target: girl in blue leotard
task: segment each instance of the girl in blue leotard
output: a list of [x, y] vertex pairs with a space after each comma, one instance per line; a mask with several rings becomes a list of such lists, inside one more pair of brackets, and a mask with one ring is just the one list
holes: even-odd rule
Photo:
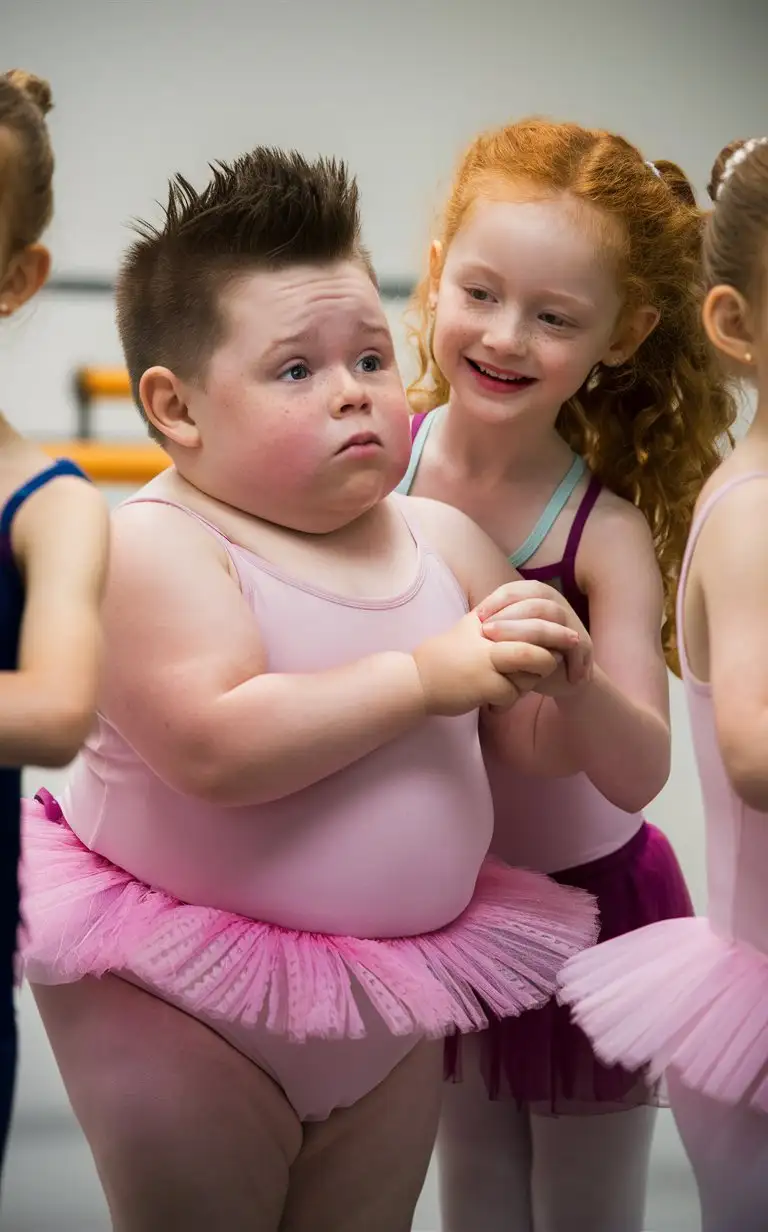
[[[19, 915], [18, 867], [19, 851], [20, 768], [26, 763], [59, 767], [71, 760], [88, 731], [94, 711], [99, 640], [99, 606], [107, 555], [108, 513], [100, 495], [73, 463], [63, 460], [54, 462], [17, 432], [0, 411], [0, 1169], [10, 1120], [16, 1062], [16, 1029], [14, 1003], [14, 963]], [[51, 258], [39, 239], [51, 217], [53, 158], [44, 116], [52, 103], [46, 82], [17, 70], [0, 75], [0, 318], [10, 317], [40, 289], [46, 278]]]

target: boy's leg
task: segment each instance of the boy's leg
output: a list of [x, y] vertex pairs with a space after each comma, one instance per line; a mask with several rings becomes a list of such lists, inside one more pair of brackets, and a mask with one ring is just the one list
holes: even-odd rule
[[35, 987], [35, 996], [73, 1107], [89, 1143], [106, 1194], [116, 1232], [165, 1232], [174, 1227], [190, 1232], [207, 1232], [220, 1228], [232, 1232], [276, 1232], [280, 1225], [291, 1167], [302, 1146], [302, 1127], [281, 1090], [266, 1074], [199, 1021], [114, 975], [68, 985]]

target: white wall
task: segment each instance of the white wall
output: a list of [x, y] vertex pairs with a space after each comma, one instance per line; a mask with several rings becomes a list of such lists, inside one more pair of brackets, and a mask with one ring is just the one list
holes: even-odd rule
[[[367, 238], [382, 277], [411, 279], [420, 270], [433, 214], [460, 149], [478, 129], [533, 112], [614, 128], [638, 143], [647, 157], [679, 160], [702, 192], [714, 156], [729, 139], [763, 132], [768, 121], [765, 51], [768, 46], [768, 6], [756, 0], [701, 0], [689, 5], [667, 0], [548, 0], [396, 0], [374, 5], [361, 0], [215, 0], [140, 0], [117, 6], [98, 0], [5, 0], [0, 17], [3, 66], [25, 66], [50, 78], [58, 105], [50, 120], [57, 154], [57, 216], [49, 237], [58, 273], [112, 275], [126, 238], [125, 219], [150, 214], [174, 169], [199, 179], [209, 159], [227, 158], [256, 143], [295, 145], [303, 150], [345, 156], [360, 178]], [[65, 437], [75, 424], [70, 375], [80, 363], [120, 362], [110, 300], [48, 294], [21, 320], [7, 323], [0, 334], [0, 402], [27, 431]], [[703, 902], [701, 810], [687, 723], [678, 686], [672, 690], [675, 743], [672, 779], [651, 813], [675, 841], [697, 900]], [[20, 1109], [63, 1098], [49, 1062], [34, 1049], [25, 1064]], [[142, 432], [129, 407], [99, 412], [100, 431], [124, 435]], [[418, 1227], [436, 1227], [432, 1187], [425, 1195]], [[396, 324], [401, 305], [389, 309]]]
[[[208, 160], [227, 158], [262, 141], [346, 157], [361, 181], [366, 235], [382, 277], [410, 279], [421, 269], [431, 222], [459, 151], [478, 129], [534, 112], [615, 128], [637, 142], [647, 157], [680, 160], [701, 191], [716, 153], [731, 138], [762, 131], [768, 110], [764, 60], [768, 37], [768, 6], [756, 0], [699, 0], [691, 6], [662, 0], [548, 0], [394, 0], [378, 5], [361, 0], [140, 0], [117, 6], [98, 0], [6, 0], [0, 6], [3, 63], [28, 66], [51, 79], [57, 104], [50, 121], [57, 157], [57, 213], [49, 235], [58, 273], [112, 275], [128, 236], [127, 219], [155, 214], [171, 171], [202, 177]], [[85, 301], [50, 295], [0, 335], [0, 402], [31, 432], [63, 434], [74, 425], [68, 373], [80, 363], [108, 363], [119, 358], [109, 299]], [[136, 431], [134, 419], [123, 416], [119, 431]]]
[[51, 236], [62, 269], [109, 272], [125, 240], [124, 219], [147, 212], [174, 167], [199, 176], [209, 159], [230, 157], [261, 141], [345, 156], [361, 178], [369, 240], [383, 275], [410, 274], [417, 262], [437, 184], [449, 171], [459, 146], [479, 128], [536, 110], [618, 129], [640, 144], [649, 158], [678, 157], [702, 184], [718, 149], [732, 137], [760, 129], [765, 121], [764, 71], [768, 13], [756, 0], [698, 0], [692, 7], [663, 0], [578, 0], [472, 0], [394, 0], [374, 5], [361, 0], [141, 0], [117, 6], [98, 0], [38, 0], [25, 4], [5, 2], [2, 14], [2, 55], [5, 62], [27, 64], [51, 78], [59, 104], [51, 123], [60, 166], [58, 217]]

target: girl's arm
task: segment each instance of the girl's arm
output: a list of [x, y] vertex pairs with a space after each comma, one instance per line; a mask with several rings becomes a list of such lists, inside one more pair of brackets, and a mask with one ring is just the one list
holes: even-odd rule
[[[670, 769], [669, 681], [660, 638], [663, 612], [663, 592], [651, 536], [644, 518], [632, 506], [611, 502], [587, 524], [577, 563], [580, 584], [589, 598], [591, 633], [596, 665], [591, 682], [556, 697], [529, 697], [509, 715], [484, 715], [486, 735], [496, 752], [529, 773], [563, 777], [583, 770], [601, 793], [619, 808], [633, 813], [645, 807], [665, 785]], [[485, 625], [487, 636], [503, 636], [503, 627], [494, 632], [492, 622]]]
[[12, 523], [12, 551], [24, 578], [25, 594], [17, 670], [0, 673], [0, 764], [13, 765], [63, 766], [72, 760], [88, 733], [94, 715], [101, 644], [100, 606], [107, 562], [109, 511], [96, 488], [77, 477], [61, 476], [42, 487], [24, 502]]
[[737, 488], [714, 508], [702, 529], [695, 556], [696, 571], [703, 597], [709, 646], [709, 671], [720, 750], [734, 790], [749, 807], [768, 813], [768, 482], [752, 481]]
[[[483, 636], [479, 620], [470, 614], [445, 634], [428, 640], [412, 654], [396, 651], [379, 653], [348, 663], [331, 670], [290, 673], [270, 671], [257, 622], [242, 595], [223, 546], [181, 510], [138, 503], [121, 511], [114, 520], [112, 562], [104, 612], [108, 654], [104, 677], [104, 713], [147, 764], [175, 790], [225, 805], [259, 804], [292, 794], [346, 767], [416, 726], [429, 714], [462, 714], [475, 709], [490, 696], [502, 703], [515, 696], [515, 688], [500, 674], [519, 666], [551, 670], [552, 655], [531, 645], [492, 646]], [[303, 634], [310, 643], [314, 632], [308, 627]]]

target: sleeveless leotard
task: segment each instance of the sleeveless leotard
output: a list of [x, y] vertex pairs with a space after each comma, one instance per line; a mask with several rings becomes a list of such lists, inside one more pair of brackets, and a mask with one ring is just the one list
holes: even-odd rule
[[[476, 875], [491, 840], [492, 806], [478, 738], [476, 712], [457, 718], [433, 718], [346, 768], [302, 790], [270, 803], [229, 808], [181, 795], [161, 781], [103, 714], [76, 762], [60, 802], [74, 832], [91, 849], [145, 881], [187, 901], [302, 930], [373, 937], [399, 936], [431, 931], [459, 915], [472, 897]], [[208, 527], [225, 545], [237, 572], [243, 594], [257, 619], [271, 672], [319, 672], [373, 654], [383, 646], [409, 652], [433, 632], [447, 630], [467, 612], [466, 598], [448, 567], [422, 541], [412, 525], [418, 555], [413, 581], [404, 592], [382, 600], [360, 601], [325, 592], [287, 574]]]

